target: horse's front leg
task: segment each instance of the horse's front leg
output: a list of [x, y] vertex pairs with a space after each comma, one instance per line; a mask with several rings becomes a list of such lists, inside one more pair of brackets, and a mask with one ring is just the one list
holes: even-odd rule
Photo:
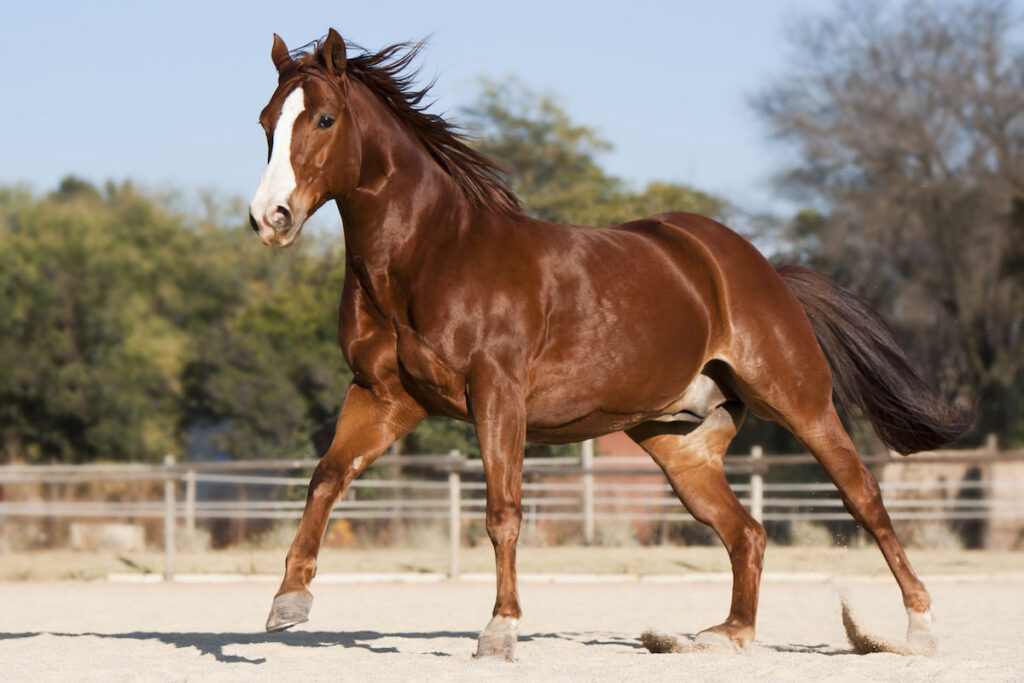
[[380, 398], [368, 389], [351, 384], [338, 419], [332, 443], [316, 468], [310, 482], [304, 512], [294, 540], [287, 555], [285, 576], [275, 598], [266, 625], [267, 631], [280, 631], [307, 620], [312, 601], [308, 587], [316, 572], [316, 559], [333, 506], [354, 479], [368, 467], [397, 439], [411, 431], [423, 418], [422, 410], [407, 397]]
[[521, 502], [521, 488], [526, 426], [525, 407], [521, 391], [509, 382], [489, 381], [471, 392], [472, 408], [481, 450], [487, 485], [486, 510], [486, 528], [495, 550], [497, 594], [491, 620], [479, 638], [476, 657], [496, 657], [511, 661], [514, 656], [521, 610], [519, 602], [516, 573], [516, 550], [522, 513]]

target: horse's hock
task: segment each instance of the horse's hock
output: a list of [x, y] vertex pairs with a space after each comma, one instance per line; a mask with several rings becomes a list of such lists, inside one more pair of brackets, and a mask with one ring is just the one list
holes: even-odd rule
[[[1000, 462], [954, 463], [932, 462], [914, 464], [911, 468], [902, 461], [881, 467], [878, 479], [882, 485], [916, 485], [921, 488], [894, 489], [886, 493], [887, 501], [921, 501], [917, 510], [933, 513], [936, 519], [927, 521], [899, 519], [899, 503], [890, 507], [897, 529], [906, 540], [933, 547], [941, 545], [943, 537], [969, 549], [1014, 550], [1024, 548], [1024, 519], [999, 514], [1002, 502], [1013, 500], [1020, 492], [1000, 487], [1000, 483], [1024, 481], [1024, 462]], [[942, 458], [941, 454], [935, 453], [928, 456]], [[935, 501], [930, 507], [927, 501]]]

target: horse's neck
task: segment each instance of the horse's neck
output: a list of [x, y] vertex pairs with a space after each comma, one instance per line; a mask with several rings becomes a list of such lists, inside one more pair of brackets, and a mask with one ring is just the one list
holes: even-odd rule
[[400, 269], [423, 245], [442, 240], [447, 232], [457, 230], [461, 218], [470, 212], [469, 202], [452, 179], [429, 154], [420, 141], [372, 94], [360, 86], [355, 102], [357, 110], [353, 112], [360, 128], [362, 153], [359, 183], [351, 193], [337, 202], [342, 217], [347, 251], [370, 268]]

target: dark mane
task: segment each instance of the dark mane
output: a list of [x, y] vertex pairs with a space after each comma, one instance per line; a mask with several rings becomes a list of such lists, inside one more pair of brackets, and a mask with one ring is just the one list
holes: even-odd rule
[[[420, 89], [415, 89], [414, 82], [418, 72], [407, 70], [425, 44], [422, 40], [418, 43], [401, 43], [388, 46], [377, 52], [363, 51], [359, 55], [347, 57], [347, 73], [364, 85], [390, 108], [404, 125], [410, 129], [423, 144], [431, 155], [454, 180], [470, 201], [477, 205], [505, 214], [518, 215], [521, 211], [518, 199], [507, 184], [501, 166], [493, 160], [468, 146], [457, 128], [439, 116], [426, 111], [427, 107], [423, 102], [432, 84]], [[319, 64], [318, 55], [322, 41], [317, 41], [300, 49], [295, 61], [299, 67], [315, 67]]]

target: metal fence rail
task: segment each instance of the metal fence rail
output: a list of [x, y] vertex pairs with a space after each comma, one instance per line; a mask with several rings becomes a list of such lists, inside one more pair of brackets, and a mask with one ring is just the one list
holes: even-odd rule
[[[307, 484], [316, 460], [231, 461], [210, 463], [177, 462], [169, 455], [162, 464], [0, 465], [0, 485], [12, 493], [19, 486], [61, 486], [87, 489], [89, 484], [120, 482], [163, 482], [163, 497], [137, 501], [26, 499], [0, 499], [0, 519], [22, 517], [110, 519], [163, 519], [167, 578], [172, 575], [176, 528], [194, 530], [197, 519], [298, 519], [305, 501], [295, 498]], [[583, 541], [593, 542], [598, 524], [692, 521], [656, 466], [649, 459], [632, 457], [595, 457], [586, 448], [581, 458], [525, 459], [523, 512], [525, 526], [554, 521], [580, 523]], [[463, 521], [484, 519], [484, 484], [481, 463], [454, 452], [447, 455], [383, 456], [374, 465], [380, 475], [392, 467], [390, 478], [358, 478], [335, 508], [334, 517], [355, 520], [448, 520], [451, 574], [457, 574], [457, 552]], [[773, 480], [786, 479], [786, 469], [815, 462], [811, 455], [764, 456], [758, 447], [748, 456], [727, 456], [725, 469], [741, 502], [762, 522], [850, 520], [834, 487], [830, 483], [764, 482], [769, 471]], [[1019, 479], [978, 478], [955, 482], [959, 497], [949, 496], [949, 481], [881, 481], [880, 486], [892, 519], [957, 522], [980, 520], [1024, 520], [1024, 466]], [[885, 455], [865, 458], [866, 463], [898, 468], [959, 464], [982, 468], [998, 463], [1024, 463], [1024, 450], [998, 452], [991, 441], [986, 448], [967, 451], [943, 451], [896, 459]], [[277, 495], [271, 499], [212, 500], [196, 495], [202, 485], [248, 487]], [[282, 499], [281, 492], [292, 492], [291, 499]]]

